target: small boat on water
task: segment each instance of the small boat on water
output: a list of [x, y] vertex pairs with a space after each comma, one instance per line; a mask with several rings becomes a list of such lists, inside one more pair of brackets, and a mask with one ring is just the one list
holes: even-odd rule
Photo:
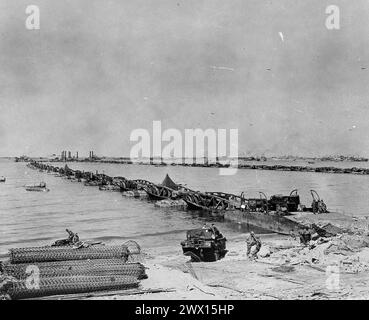
[[101, 182], [100, 182], [96, 180], [89, 180], [84, 182], [84, 186], [100, 186], [102, 185]]
[[46, 183], [44, 182], [42, 182], [38, 185], [26, 185], [25, 187], [26, 191], [42, 192], [46, 192], [51, 191], [46, 187]]
[[0, 179], [0, 184], [2, 181], [2, 183], [6, 182], [6, 178], [3, 176], [1, 176]]

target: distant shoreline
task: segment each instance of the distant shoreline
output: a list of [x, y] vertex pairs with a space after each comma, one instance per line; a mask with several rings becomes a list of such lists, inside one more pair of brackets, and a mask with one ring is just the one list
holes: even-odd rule
[[[331, 160], [321, 160], [324, 158], [313, 158], [318, 160], [313, 160], [310, 157], [308, 162], [307, 158], [300, 158], [295, 160], [302, 160], [306, 161], [310, 164], [315, 164], [315, 166], [301, 165], [263, 164], [266, 160], [261, 161], [261, 163], [255, 164], [246, 163], [252, 161], [260, 161], [244, 157], [238, 159], [238, 164], [235, 166], [231, 166], [229, 162], [222, 161], [210, 163], [205, 162], [201, 163], [186, 163], [180, 162], [176, 163], [171, 160], [171, 162], [167, 163], [163, 160], [157, 159], [148, 159], [140, 161], [132, 161], [128, 158], [96, 158], [80, 158], [78, 159], [74, 158], [63, 160], [56, 158], [52, 159], [44, 158], [29, 158], [23, 159], [17, 158], [16, 162], [27, 162], [31, 161], [46, 162], [67, 162], [90, 163], [128, 164], [160, 166], [179, 166], [192, 167], [215, 168], [233, 168], [255, 170], [283, 171], [306, 172], [341, 174], [369, 175], [369, 168], [355, 167], [342, 168], [333, 166], [316, 166], [317, 162], [322, 162], [333, 161]], [[267, 160], [283, 161], [291, 161], [291, 159], [271, 158]], [[336, 162], [352, 161], [354, 160], [336, 160]], [[363, 160], [360, 161], [356, 160], [356, 162], [367, 162]]]
[[[261, 156], [239, 156], [237, 159], [241, 161], [256, 161], [260, 162], [271, 161], [320, 161], [343, 162], [347, 161], [352, 162], [368, 162], [369, 158], [357, 156], [331, 155], [333, 156], [314, 157], [292, 156], [273, 156], [269, 157]], [[161, 161], [162, 159], [158, 157], [136, 159], [133, 161], [128, 157], [105, 157], [107, 156], [95, 157], [89, 158], [85, 157], [77, 158], [74, 157], [65, 159], [68, 161], [77, 161], [81, 162], [94, 161], [104, 161], [125, 162], [123, 163], [132, 162], [136, 163], [140, 162], [144, 162], [146, 163], [152, 161], [157, 163]], [[49, 158], [51, 157], [34, 157], [22, 156], [20, 157], [0, 157], [4, 159], [17, 159], [20, 161], [38, 160], [51, 161], [65, 161], [61, 158], [57, 157]], [[181, 160], [184, 161], [193, 160], [189, 158], [170, 158], [162, 160], [172, 164], [173, 161], [177, 161]], [[219, 158], [221, 161], [226, 160], [231, 160], [236, 158], [228, 158]], [[198, 159], [206, 162], [206, 158], [204, 157]]]

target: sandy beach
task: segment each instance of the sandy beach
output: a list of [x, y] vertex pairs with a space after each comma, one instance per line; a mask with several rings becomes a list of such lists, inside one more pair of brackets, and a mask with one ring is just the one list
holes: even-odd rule
[[328, 246], [332, 247], [337, 239], [320, 244], [313, 249], [300, 245], [299, 241], [292, 238], [276, 235], [265, 235], [261, 237], [263, 244], [261, 255], [271, 251], [270, 257], [259, 257], [255, 262], [246, 257], [246, 248], [244, 236], [239, 236], [228, 240], [228, 253], [224, 259], [215, 262], [205, 263], [191, 263], [188, 257], [182, 255], [181, 248], [165, 247], [160, 247], [145, 253], [144, 263], [147, 268], [148, 279], [141, 281], [141, 289], [168, 289], [172, 291], [135, 295], [117, 295], [106, 297], [98, 297], [89, 299], [110, 299], [114, 300], [129, 299], [143, 299], [162, 300], [177, 299], [181, 300], [194, 299], [214, 300], [219, 299], [270, 299], [274, 300], [293, 299], [368, 299], [367, 288], [369, 281], [369, 249], [361, 244], [357, 245], [350, 254], [340, 253], [322, 253]]
[[[135, 253], [130, 256], [131, 261], [141, 262], [145, 267], [148, 278], [140, 281], [138, 290], [102, 292], [88, 291], [89, 293], [64, 296], [52, 296], [45, 299], [158, 299], [162, 300], [175, 299], [181, 300], [214, 299], [365, 299], [369, 270], [369, 247], [368, 226], [366, 215], [357, 216], [335, 213], [308, 214], [303, 211], [293, 217], [304, 225], [317, 225], [322, 230], [306, 245], [301, 245], [300, 240], [288, 235], [258, 233], [263, 244], [256, 260], [246, 257], [246, 237], [248, 232], [241, 228], [241, 222], [236, 220], [232, 226], [218, 221], [217, 225], [227, 239], [227, 253], [225, 257], [215, 262], [191, 262], [189, 257], [183, 255], [180, 241], [185, 239], [186, 230], [202, 226], [195, 216], [187, 217], [187, 212], [176, 210], [165, 211], [155, 206], [146, 206], [143, 200], [130, 201], [113, 193], [102, 193], [97, 189], [86, 188], [78, 184], [63, 183], [61, 178], [58, 185], [52, 185], [57, 182], [55, 177], [50, 186], [55, 190], [64, 190], [65, 199], [70, 199], [71, 190], [75, 193], [82, 192], [88, 196], [96, 212], [95, 218], [91, 214], [91, 210], [87, 210], [83, 201], [82, 221], [87, 220], [83, 213], [88, 212], [88, 222], [104, 221], [104, 228], [99, 238], [96, 234], [96, 229], [86, 227], [89, 231], [94, 230], [93, 238], [110, 244], [126, 242], [132, 235], [142, 250], [138, 257]], [[110, 220], [106, 214], [102, 219], [100, 210], [96, 210], [96, 203], [101, 205], [101, 211], [114, 213]], [[82, 203], [78, 198], [72, 202], [73, 207]], [[124, 230], [124, 237], [110, 236], [114, 231], [121, 236]], [[83, 231], [83, 224], [74, 226]], [[55, 191], [55, 199], [59, 200], [60, 196]], [[146, 215], [142, 215], [147, 208], [151, 208]], [[139, 234], [129, 232], [139, 229]], [[55, 238], [55, 234], [51, 233], [50, 240]], [[111, 208], [107, 211], [107, 204], [111, 204]], [[123, 221], [122, 208], [125, 208]], [[326, 237], [338, 233], [338, 236]], [[39, 170], [31, 173], [40, 174]]]

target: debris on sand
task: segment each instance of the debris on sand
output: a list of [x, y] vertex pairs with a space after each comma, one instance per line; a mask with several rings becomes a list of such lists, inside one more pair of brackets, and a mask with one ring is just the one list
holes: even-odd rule
[[276, 272], [286, 273], [294, 271], [296, 269], [292, 266], [286, 265], [280, 265], [282, 266], [278, 266], [274, 268], [271, 269]]
[[258, 256], [264, 258], [269, 257], [271, 254], [271, 250], [269, 246], [267, 245], [264, 246], [263, 245], [258, 253]]
[[339, 266], [341, 272], [350, 273], [356, 273], [369, 270], [369, 237], [364, 235], [353, 235], [345, 234], [330, 238], [320, 238], [314, 241], [310, 241], [307, 246], [302, 246], [276, 252], [269, 258], [281, 264], [289, 263], [290, 265], [307, 264], [319, 267], [323, 270], [329, 266]]

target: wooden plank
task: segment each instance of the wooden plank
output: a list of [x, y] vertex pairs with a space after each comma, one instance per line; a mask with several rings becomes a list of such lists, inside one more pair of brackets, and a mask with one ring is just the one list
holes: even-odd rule
[[24, 299], [25, 300], [75, 300], [96, 297], [100, 297], [117, 295], [121, 296], [143, 294], [150, 293], [173, 292], [177, 291], [173, 288], [157, 288], [153, 289], [129, 289], [125, 290], [107, 291], [100, 291], [85, 293], [74, 294], [62, 295], [57, 295], [41, 297]]

